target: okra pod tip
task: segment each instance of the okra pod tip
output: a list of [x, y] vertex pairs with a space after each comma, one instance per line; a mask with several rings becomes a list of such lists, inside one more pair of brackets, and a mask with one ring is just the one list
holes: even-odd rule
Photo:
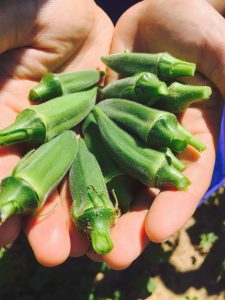
[[84, 141], [81, 137], [79, 140], [78, 152], [75, 160], [70, 170], [69, 176], [70, 192], [73, 201], [72, 208], [72, 217], [77, 226], [80, 231], [86, 233], [90, 240], [95, 251], [100, 254], [105, 254], [112, 250], [113, 245], [110, 239], [110, 228], [114, 225], [118, 208], [111, 202], [100, 167], [95, 157], [88, 149]]
[[9, 217], [15, 214], [19, 214], [23, 212], [23, 205], [25, 204], [28, 208], [27, 212], [30, 212], [38, 206], [38, 196], [37, 194], [26, 181], [20, 178], [10, 176], [3, 179], [1, 184], [0, 197], [0, 223], [4, 223]]
[[81, 229], [87, 227], [85, 228], [90, 228], [90, 230], [86, 229], [91, 241], [92, 245], [93, 248], [95, 252], [103, 255], [109, 253], [113, 248], [113, 244], [110, 237], [110, 227], [113, 225], [114, 221], [110, 221], [115, 219], [115, 212], [109, 210], [102, 207], [103, 208], [97, 208], [93, 210], [86, 211], [80, 218], [79, 216], [79, 226]]
[[176, 168], [172, 166], [166, 165], [165, 165], [160, 168], [159, 169], [156, 175], [156, 186], [164, 189], [168, 189], [172, 188], [173, 189], [175, 188], [179, 190], [187, 190], [191, 182], [188, 177], [184, 176], [182, 173], [178, 172]]
[[34, 101], [32, 102], [42, 101], [49, 100], [47, 99], [58, 97], [56, 96], [61, 96], [63, 93], [62, 87], [57, 75], [58, 74], [51, 73], [47, 73], [38, 84], [31, 89], [28, 96], [29, 100]]

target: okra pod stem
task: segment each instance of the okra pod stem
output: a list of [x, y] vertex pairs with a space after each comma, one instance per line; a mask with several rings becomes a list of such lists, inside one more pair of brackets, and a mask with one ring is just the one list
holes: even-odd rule
[[44, 76], [40, 82], [40, 83], [35, 86], [30, 90], [29, 94], [29, 98], [31, 101], [38, 102], [36, 101], [42, 102], [58, 97], [68, 94], [83, 91], [88, 89], [96, 85], [104, 74], [104, 72], [100, 72], [95, 70], [86, 70], [82, 71], [67, 73], [63, 73], [59, 74], [49, 73]]
[[95, 156], [99, 164], [104, 177], [105, 182], [110, 193], [110, 194], [115, 193], [117, 199], [119, 204], [120, 209], [124, 212], [128, 211], [130, 208], [130, 206], [134, 199], [134, 190], [136, 186], [133, 178], [124, 173], [114, 161], [108, 153], [106, 148], [102, 140], [101, 135], [99, 131], [97, 123], [92, 113], [90, 113], [84, 122], [82, 127], [82, 131], [86, 144], [88, 148]]
[[133, 75], [137, 73], [144, 72], [150, 72], [157, 75], [161, 80], [166, 81], [171, 80], [177, 77], [184, 76], [193, 76], [195, 72], [196, 66], [195, 64], [180, 60], [165, 52], [161, 53], [154, 54], [140, 53], [120, 53], [104, 56], [100, 59], [109, 67], [120, 74], [127, 76]]
[[17, 117], [14, 123], [10, 126], [0, 131], [0, 145], [7, 145], [22, 142], [29, 142], [37, 144], [40, 144], [45, 142], [64, 131], [73, 127], [83, 120], [93, 108], [96, 100], [97, 88], [91, 88], [93, 89], [81, 92], [67, 95], [53, 99], [47, 102], [37, 106], [32, 106], [22, 111]]
[[141, 143], [120, 128], [111, 120], [104, 113], [99, 106], [95, 106], [93, 113], [98, 124], [101, 135], [106, 147], [110, 154], [123, 171], [130, 175], [149, 187], [166, 188], [176, 188], [184, 191], [190, 183], [190, 180], [181, 173], [171, 164], [171, 160], [163, 153], [147, 148]]
[[73, 200], [72, 209], [72, 217], [79, 230], [86, 233], [91, 240], [93, 248], [98, 254], [106, 254], [112, 250], [113, 246], [110, 236], [110, 228], [114, 225], [118, 211], [117, 207], [114, 207], [109, 197], [101, 170], [95, 157], [87, 148], [84, 140], [79, 139], [78, 153], [74, 162], [70, 170], [69, 178], [70, 186], [70, 192]]
[[154, 148], [169, 147], [174, 151], [181, 152], [190, 144], [198, 150], [201, 151], [205, 150], [205, 145], [199, 140], [195, 138], [191, 133], [186, 130], [179, 124], [175, 115], [171, 113], [151, 108], [138, 103], [123, 99], [108, 99], [99, 103], [98, 106], [102, 109], [105, 114], [119, 125], [139, 136], [146, 144]]
[[57, 185], [60, 182], [71, 165], [77, 152], [77, 142], [76, 135], [71, 131], [65, 131], [47, 143], [46, 143], [34, 151], [29, 152], [18, 164], [14, 169], [11, 175], [2, 180], [0, 192], [0, 219], [2, 223], [12, 215], [17, 214], [28, 214], [34, 212], [42, 206], [50, 193]]

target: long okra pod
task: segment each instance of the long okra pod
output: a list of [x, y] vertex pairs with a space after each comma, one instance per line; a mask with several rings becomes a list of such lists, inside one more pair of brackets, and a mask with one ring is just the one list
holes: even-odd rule
[[43, 143], [60, 133], [75, 126], [85, 118], [95, 105], [97, 88], [93, 88], [93, 89], [56, 98], [37, 106], [32, 106], [22, 111], [17, 117], [14, 123], [10, 126], [0, 131], [0, 145], [7, 145], [22, 142], [30, 142], [38, 144]]
[[95, 106], [93, 110], [94, 115], [98, 124], [101, 135], [107, 149], [114, 160], [118, 163], [122, 170], [147, 186], [161, 188], [176, 188], [184, 191], [190, 183], [189, 179], [181, 173], [171, 164], [171, 160], [163, 153], [147, 148], [141, 143], [117, 126], [113, 121], [109, 119], [99, 107]]
[[151, 108], [138, 103], [123, 99], [108, 99], [99, 103], [98, 105], [104, 112], [104, 113], [118, 124], [139, 136], [142, 140], [150, 146], [155, 148], [168, 147], [175, 151], [180, 152], [189, 144], [196, 148], [197, 150], [201, 151], [205, 150], [205, 145], [179, 124], [175, 115], [171, 113]]
[[159, 80], [154, 74], [146, 72], [142, 72], [131, 77], [124, 78], [113, 82], [104, 87], [101, 91], [102, 95], [106, 98], [123, 98], [134, 101], [139, 102], [148, 106], [152, 106], [154, 105], [168, 111], [173, 112], [182, 112], [189, 106], [193, 103], [196, 102], [208, 99], [212, 92], [210, 87], [206, 86], [194, 86], [181, 84], [176, 82], [167, 87], [165, 83]]
[[100, 59], [109, 67], [115, 71], [125, 76], [133, 75], [137, 73], [144, 72], [150, 72], [157, 75], [161, 80], [166, 81], [171, 80], [177, 77], [184, 76], [193, 76], [196, 68], [195, 64], [180, 60], [165, 52], [161, 53], [154, 54], [138, 53], [131, 53], [120, 53], [104, 56]]
[[95, 156], [99, 164], [105, 180], [108, 189], [111, 194], [114, 192], [118, 200], [119, 205], [120, 209], [124, 212], [129, 210], [131, 204], [134, 199], [134, 190], [136, 186], [133, 178], [124, 173], [116, 164], [108, 153], [106, 148], [102, 140], [101, 135], [99, 131], [97, 123], [92, 113], [90, 113], [84, 122], [82, 127], [82, 131], [86, 144], [88, 148]]
[[71, 165], [77, 152], [77, 142], [76, 135], [71, 131], [66, 131], [43, 145], [36, 150], [29, 152], [18, 164], [13, 170], [12, 175], [2, 180], [0, 191], [0, 219], [2, 223], [12, 215], [17, 214], [28, 214], [33, 212], [40, 208], [44, 203], [49, 194], [57, 185], [60, 182]]
[[118, 211], [117, 207], [114, 207], [109, 197], [101, 170], [95, 157], [87, 148], [85, 142], [81, 139], [79, 139], [78, 153], [74, 162], [70, 170], [69, 178], [70, 186], [70, 192], [73, 200], [72, 207], [72, 217], [78, 228], [80, 230], [88, 235], [91, 240], [93, 248], [98, 254], [106, 254], [112, 250], [113, 246], [110, 236], [110, 228], [114, 225]]
[[41, 82], [32, 88], [29, 93], [29, 99], [35, 102], [37, 101], [42, 102], [64, 95], [85, 90], [86, 90], [97, 84], [99, 80], [100, 80], [104, 73], [94, 70], [86, 70], [82, 71], [67, 73], [63, 73], [59, 74], [49, 73], [42, 78]]

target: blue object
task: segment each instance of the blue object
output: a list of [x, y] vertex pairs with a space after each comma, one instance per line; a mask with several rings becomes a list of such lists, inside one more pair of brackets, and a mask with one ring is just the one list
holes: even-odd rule
[[[202, 199], [199, 204], [200, 205], [215, 192], [218, 188], [224, 184], [225, 184], [225, 107], [223, 111], [223, 116], [222, 118], [220, 135], [216, 157], [216, 161], [215, 165], [212, 179], [211, 184], [208, 190]], [[119, 0], [110, 1], [106, 0], [96, 0], [96, 2], [110, 17], [114, 23], [115, 24], [117, 20], [122, 14], [124, 11], [136, 3], [141, 1], [135, 0], [127, 0], [123, 1]]]
[[222, 116], [220, 135], [219, 139], [217, 152], [216, 157], [216, 161], [215, 165], [212, 179], [211, 184], [208, 190], [202, 199], [200, 203], [201, 205], [208, 198], [220, 187], [224, 184], [225, 184], [225, 108], [224, 106], [223, 113], [223, 118]]

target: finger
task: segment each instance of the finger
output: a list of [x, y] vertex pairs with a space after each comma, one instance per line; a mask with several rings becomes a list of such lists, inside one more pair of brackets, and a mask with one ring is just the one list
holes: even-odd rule
[[68, 258], [70, 251], [70, 241], [67, 216], [64, 208], [60, 199], [57, 191], [54, 191], [51, 195], [46, 203], [42, 209], [34, 216], [30, 216], [26, 218], [25, 225], [25, 231], [28, 237], [29, 242], [32, 248], [36, 258], [42, 265], [50, 267], [58, 265], [64, 262]]
[[104, 70], [105, 66], [101, 61], [100, 57], [109, 53], [112, 38], [114, 27], [111, 21], [104, 11], [97, 7], [94, 9], [96, 16], [93, 26], [92, 30], [82, 45], [79, 49], [79, 52], [75, 52], [68, 61], [65, 62], [56, 72], [62, 72], [76, 70], [95, 69], [99, 69]]
[[[10, 77], [14, 77], [25, 78], [33, 80], [39, 80], [46, 72], [55, 70], [71, 58], [82, 46], [92, 29], [94, 24], [95, 17], [93, 12], [94, 2], [89, 0], [77, 1], [75, 6], [73, 0], [61, 1], [57, 0], [52, 2], [46, 1], [40, 1], [35, 8], [33, 18], [30, 22], [30, 27], [32, 27], [31, 34], [28, 34], [28, 41], [25, 39], [27, 47], [15, 47], [13, 44], [13, 49], [3, 53], [0, 57], [0, 75], [5, 76], [6, 74]], [[12, 33], [20, 32], [16, 26]], [[62, 11], [67, 11], [67, 14], [62, 14]], [[77, 18], [73, 18], [75, 14]], [[20, 45], [24, 45], [20, 41]]]
[[[138, 14], [136, 16], [138, 19], [139, 15], [139, 9], [135, 9], [140, 5], [136, 4], [125, 13], [122, 16], [117, 23], [115, 27], [112, 39], [112, 41], [110, 49], [110, 54], [120, 52], [124, 52], [127, 48], [131, 51], [133, 51], [135, 47], [136, 34], [138, 29], [138, 23], [135, 21], [133, 21], [133, 16], [132, 12], [134, 11]], [[115, 72], [109, 68], [107, 68], [107, 74], [106, 83], [108, 84], [113, 81], [117, 80], [120, 76]]]
[[60, 196], [64, 204], [66, 212], [66, 217], [68, 222], [69, 228], [70, 241], [71, 247], [70, 252], [70, 256], [74, 257], [78, 257], [83, 255], [87, 252], [90, 245], [85, 235], [78, 230], [73, 221], [71, 215], [71, 205], [72, 201], [70, 196], [69, 189], [68, 179], [65, 179], [62, 184], [60, 188]]
[[9, 218], [5, 223], [0, 226], [0, 247], [11, 243], [15, 241], [15, 240], [18, 236], [20, 232], [21, 226], [21, 217], [17, 216], [12, 216], [14, 217]]
[[111, 268], [116, 269], [124, 269], [128, 267], [142, 252], [145, 248], [148, 243], [148, 239], [145, 233], [144, 228], [144, 223], [147, 212], [149, 205], [150, 196], [147, 192], [139, 197], [138, 202], [133, 208], [132, 206], [131, 212], [125, 214], [120, 217], [115, 225], [111, 231], [111, 237], [114, 247], [112, 251], [108, 254], [103, 256], [104, 260]]
[[103, 262], [103, 257], [99, 254], [95, 253], [94, 250], [90, 249], [86, 254], [89, 258], [95, 262]]
[[199, 202], [207, 190], [211, 180], [215, 159], [215, 148], [213, 144], [212, 138], [210, 135], [202, 134], [196, 136], [207, 145], [207, 150], [202, 155], [198, 161], [190, 162], [187, 169], [183, 173], [192, 181], [187, 191], [164, 191], [158, 194], [153, 203], [146, 217], [145, 228], [146, 233], [151, 241], [158, 242], [162, 242], [168, 239], [169, 237], [183, 226], [193, 214]]
[[0, 14], [1, 19], [0, 38], [1, 42], [0, 47], [0, 54], [7, 50], [18, 47], [23, 45], [27, 45], [31, 39], [34, 28], [36, 18], [37, 8], [36, 4], [32, 1], [21, 0], [20, 2], [13, 0], [8, 0], [1, 3], [1, 16]]

